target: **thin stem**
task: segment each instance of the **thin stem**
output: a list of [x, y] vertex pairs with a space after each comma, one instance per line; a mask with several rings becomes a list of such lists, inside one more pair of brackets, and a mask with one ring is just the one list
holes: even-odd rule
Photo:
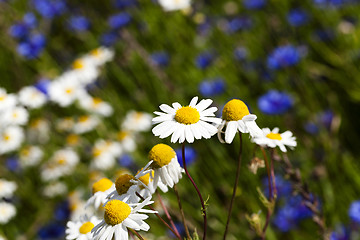
[[202, 213], [204, 220], [203, 238], [203, 240], [205, 240], [206, 239], [207, 223], [206, 209], [205, 206], [204, 201], [200, 192], [197, 186], [192, 178], [189, 173], [186, 166], [185, 155], [185, 141], [182, 146], [182, 158], [184, 169], [186, 173], [186, 174], [193, 185], [199, 197], [201, 203], [202, 209]]
[[185, 231], [185, 233], [188, 239], [191, 239], [189, 231], [187, 226], [185, 217], [181, 202], [180, 196], [177, 190], [176, 184], [174, 184], [174, 188], [173, 188], [178, 201], [179, 211], [180, 209], [181, 216]]
[[242, 136], [241, 132], [239, 132], [240, 146], [239, 150], [238, 163], [237, 167], [235, 180], [232, 197], [230, 203], [227, 220], [225, 228], [225, 230], [223, 238], [225, 240], [228, 231], [228, 227], [230, 222], [232, 209], [233, 204], [236, 194], [236, 192], [238, 184], [240, 172], [242, 156]]
[[277, 196], [276, 180], [275, 176], [274, 171], [274, 149], [271, 149], [271, 155], [270, 153], [271, 159], [271, 174], [272, 180], [273, 192], [275, 199]]
[[181, 237], [171, 217], [168, 211], [167, 210], [167, 209], [163, 202], [159, 192], [156, 189], [156, 191], [160, 204], [162, 207], [165, 213], [165, 214], [170, 222], [171, 225], [176, 234], [175, 234], [177, 238], [181, 239]]
[[[265, 151], [263, 147], [260, 147], [261, 150], [264, 158], [267, 171], [268, 177], [269, 196], [271, 202], [273, 199], [272, 187], [271, 176], [271, 172], [268, 159]], [[268, 206], [266, 220], [265, 224], [263, 228], [262, 237], [261, 235], [262, 240], [264, 240], [265, 239], [266, 231], [270, 221], [271, 214], [272, 214]]]
[[[170, 229], [174, 234], [174, 235], [178, 237], [175, 232], [166, 222], [157, 212], [153, 213], [162, 221], [164, 225]], [[136, 195], [143, 200], [145, 199], [137, 192], [136, 191]], [[152, 207], [151, 203], [150, 205], [147, 206], [149, 206], [151, 210], [155, 211], [156, 210]], [[181, 240], [181, 236], [179, 239]]]
[[144, 240], [144, 239], [139, 233], [134, 230], [130, 228], [128, 228], [131, 232], [135, 234], [140, 240]]

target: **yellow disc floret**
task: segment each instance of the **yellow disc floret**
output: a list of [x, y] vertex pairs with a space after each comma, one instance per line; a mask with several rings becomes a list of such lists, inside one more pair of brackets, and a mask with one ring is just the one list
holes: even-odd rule
[[135, 184], [129, 181], [135, 178], [131, 175], [127, 174], [122, 174], [124, 175], [119, 176], [116, 181], [115, 184], [116, 189], [119, 195], [125, 194], [132, 185], [134, 185]]
[[[145, 175], [138, 178], [143, 184], [147, 186], [149, 184], [150, 178], [150, 172], [146, 174]], [[142, 189], [145, 187], [141, 185], [140, 184], [140, 188]]]
[[222, 114], [222, 118], [227, 121], [236, 121], [240, 120], [245, 116], [249, 114], [250, 114], [248, 108], [244, 102], [238, 99], [234, 99], [230, 101], [224, 106]]
[[113, 226], [121, 223], [130, 215], [131, 211], [131, 209], [129, 205], [119, 200], [110, 200], [105, 206], [104, 220], [108, 225], [112, 225]]
[[175, 116], [175, 120], [180, 123], [188, 125], [191, 124], [197, 123], [200, 119], [200, 115], [197, 109], [190, 106], [186, 106], [188, 107], [183, 107], [177, 110]]
[[84, 67], [83, 62], [82, 60], [78, 59], [74, 61], [72, 65], [73, 68], [76, 69], [82, 69]]
[[107, 178], [103, 178], [93, 184], [92, 186], [92, 190], [93, 194], [94, 194], [99, 191], [104, 192], [110, 188], [112, 186], [113, 182]]
[[82, 234], [86, 234], [90, 232], [94, 227], [94, 224], [91, 222], [86, 222], [79, 228], [79, 232]]
[[282, 138], [280, 134], [278, 133], [272, 133], [272, 132], [268, 134], [267, 133], [266, 137], [273, 140], [281, 140]]
[[160, 168], [164, 166], [169, 164], [171, 161], [176, 155], [175, 151], [169, 146], [165, 144], [157, 144], [151, 149], [148, 156], [149, 160], [153, 160], [153, 163], [150, 165], [154, 168]]

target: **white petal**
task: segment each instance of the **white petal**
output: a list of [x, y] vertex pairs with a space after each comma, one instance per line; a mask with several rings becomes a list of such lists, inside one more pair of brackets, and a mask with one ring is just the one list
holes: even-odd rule
[[262, 136], [263, 136], [263, 132], [262, 131], [257, 125], [255, 121], [245, 121], [245, 124], [247, 128], [249, 131], [251, 137]]
[[182, 107], [178, 102], [176, 102], [172, 104], [173, 108], [176, 110], [177, 110]]
[[172, 134], [171, 141], [173, 143], [177, 142], [177, 140], [178, 140], [180, 136], [182, 131], [184, 131], [183, 126], [180, 124], [178, 122], [174, 128], [174, 133]]
[[198, 128], [198, 124], [196, 123], [197, 124], [192, 124], [191, 123], [190, 128], [196, 140], [197, 139], [201, 139], [201, 134]]
[[195, 107], [198, 100], [198, 99], [197, 95], [195, 98], [194, 96], [190, 102], [189, 106], [194, 107]]
[[228, 122], [225, 133], [225, 142], [229, 144], [233, 141], [234, 138], [237, 131], [237, 124], [238, 126], [237, 122], [233, 121], [229, 121], [231, 122]]
[[240, 120], [243, 120], [244, 122], [247, 121], [255, 121], [257, 118], [257, 116], [253, 114], [249, 114], [245, 116]]
[[186, 126], [185, 127], [185, 133], [186, 141], [190, 143], [193, 143], [194, 141], [194, 136], [192, 132], [190, 126], [192, 125], [188, 126], [190, 125]]
[[277, 127], [276, 127], [271, 131], [274, 133], [278, 133], [279, 132], [279, 128]]
[[175, 114], [176, 111], [168, 105], [166, 104], [161, 104], [159, 107], [161, 110], [167, 113], [171, 114]]
[[200, 112], [200, 116], [215, 116], [214, 112], [218, 111], [217, 110], [217, 107], [212, 107], [210, 108], [205, 110], [201, 112], [199, 111]]
[[201, 112], [211, 105], [213, 101], [210, 99], [204, 99], [200, 101], [196, 106], [197, 110], [200, 112]]

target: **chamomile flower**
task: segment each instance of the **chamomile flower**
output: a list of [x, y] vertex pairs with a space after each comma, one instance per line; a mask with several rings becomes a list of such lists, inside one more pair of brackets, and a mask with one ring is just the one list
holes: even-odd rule
[[142, 213], [156, 213], [158, 212], [153, 210], [141, 209], [147, 205], [152, 204], [151, 196], [140, 203], [128, 204], [119, 200], [112, 200], [106, 203], [105, 207], [104, 219], [97, 225], [92, 229], [93, 237], [95, 240], [104, 239], [115, 239], [128, 240], [128, 232], [127, 228], [135, 229], [133, 230], [138, 231], [140, 230], [147, 231], [151, 228], [144, 220], [148, 218], [148, 216]]
[[163, 7], [164, 11], [173, 11], [177, 10], [186, 9], [190, 8], [191, 4], [191, 0], [159, 0], [159, 4]]
[[27, 138], [28, 138], [30, 142], [37, 142], [41, 144], [42, 144], [46, 143], [49, 139], [50, 125], [49, 121], [44, 118], [38, 118], [31, 121], [27, 130]]
[[234, 99], [225, 104], [223, 109], [222, 116], [222, 122], [219, 127], [218, 133], [218, 137], [221, 143], [225, 143], [221, 135], [223, 133], [223, 129], [226, 125], [225, 136], [225, 142], [229, 144], [232, 142], [238, 130], [242, 133], [249, 133], [251, 137], [262, 135], [262, 131], [257, 125], [255, 121], [258, 117], [255, 115], [250, 113], [248, 108], [244, 102], [238, 99]]
[[67, 228], [65, 232], [66, 234], [66, 239], [69, 240], [74, 240], [72, 239], [81, 240], [90, 240], [92, 239], [92, 235], [91, 230], [101, 221], [94, 216], [89, 219], [85, 218], [79, 221], [68, 221], [66, 227], [67, 225]]
[[22, 105], [32, 109], [41, 107], [42, 106], [46, 103], [47, 99], [46, 100], [46, 95], [40, 91], [36, 88], [32, 86], [29, 86], [25, 87], [20, 90], [18, 95], [19, 101]]
[[118, 131], [117, 137], [119, 141], [120, 145], [121, 143], [122, 149], [126, 152], [133, 152], [136, 148], [136, 144], [134, 134], [133, 134], [130, 132], [124, 131], [120, 131], [119, 133]]
[[6, 224], [12, 218], [16, 215], [16, 209], [14, 205], [10, 203], [4, 202], [0, 202], [0, 224]]
[[0, 112], [9, 108], [11, 108], [15, 106], [17, 102], [17, 99], [15, 95], [13, 94], [7, 94], [6, 90], [4, 88], [0, 88]]
[[125, 118], [122, 124], [122, 128], [126, 131], [142, 132], [150, 130], [152, 123], [152, 116], [149, 114], [144, 112], [140, 112], [134, 111], [132, 110], [126, 114]]
[[64, 73], [63, 75], [67, 75], [72, 78], [76, 79], [76, 81], [82, 85], [86, 85], [94, 82], [99, 75], [99, 71], [98, 70], [94, 65], [90, 58], [83, 57], [75, 60], [72, 65], [72, 70], [69, 71]]
[[28, 121], [29, 115], [27, 110], [23, 107], [16, 106], [18, 107], [15, 107], [5, 110], [1, 116], [2, 119], [2, 123], [5, 125], [25, 125]]
[[91, 51], [87, 56], [90, 58], [91, 58], [92, 62], [95, 66], [100, 66], [113, 59], [114, 55], [115, 54], [113, 50], [102, 46]]
[[92, 150], [93, 159], [91, 165], [97, 169], [104, 170], [108, 169], [114, 166], [116, 162], [116, 158], [120, 156], [122, 152], [123, 151], [120, 143], [111, 141], [106, 141], [102, 139], [100, 139], [96, 141], [94, 146]]
[[152, 129], [155, 136], [159, 136], [161, 138], [165, 138], [172, 135], [171, 140], [174, 143], [178, 141], [182, 144], [185, 140], [190, 143], [194, 142], [194, 139], [200, 139], [203, 137], [207, 139], [217, 133], [217, 128], [211, 123], [217, 124], [221, 124], [221, 119], [215, 117], [214, 113], [218, 109], [215, 107], [208, 108], [213, 101], [210, 99], [205, 99], [197, 103], [199, 97], [194, 97], [188, 106], [181, 106], [178, 102], [173, 103], [171, 107], [165, 104], [160, 105], [159, 107], [163, 112], [153, 112], [158, 116], [152, 119], [154, 124], [159, 124]]
[[116, 179], [115, 184], [115, 190], [113, 191], [108, 195], [109, 201], [115, 199], [131, 203], [136, 203], [140, 200], [136, 194], [137, 193], [141, 190], [138, 185], [137, 183], [137, 179], [133, 176], [129, 174], [122, 174]]
[[99, 118], [93, 115], [83, 115], [78, 118], [74, 125], [73, 131], [77, 134], [81, 134], [94, 130], [95, 128], [100, 122]]
[[15, 182], [4, 180], [6, 179], [0, 179], [0, 199], [3, 198], [10, 198], [12, 197], [14, 193], [17, 188], [17, 184]]
[[57, 103], [62, 107], [66, 107], [73, 103], [82, 93], [84, 91], [80, 83], [75, 79], [69, 75], [63, 75], [57, 79], [52, 82], [51, 83], [49, 87], [49, 94], [50, 100]]
[[[150, 168], [154, 170], [153, 176], [152, 177], [154, 182], [154, 186], [155, 190], [158, 185], [159, 179], [164, 184], [172, 188], [174, 184], [178, 183], [179, 179], [181, 179], [183, 170], [178, 162], [177, 158], [176, 153], [171, 147], [165, 144], [156, 144], [150, 151], [148, 157], [150, 161]], [[143, 168], [146, 169], [147, 167]]]
[[263, 135], [259, 136], [252, 139], [252, 141], [259, 145], [274, 148], [278, 146], [282, 152], [287, 152], [287, 150], [285, 146], [292, 148], [296, 147], [297, 143], [296, 141], [296, 137], [294, 137], [291, 131], [287, 131], [283, 133], [279, 134], [279, 128], [274, 128], [272, 131], [268, 128], [264, 128], [262, 129]]
[[91, 97], [91, 96], [84, 92], [84, 94], [77, 100], [79, 100], [79, 104], [81, 108], [92, 113], [98, 114], [103, 116], [106, 117], [107, 117], [113, 114], [113, 110], [112, 106], [108, 103], [99, 98], [95, 97], [96, 98]]
[[93, 184], [92, 187], [92, 191], [93, 195], [88, 200], [86, 204], [86, 206], [92, 205], [97, 209], [101, 206], [106, 203], [108, 195], [115, 190], [115, 184], [109, 179], [107, 178], [103, 178]]
[[62, 196], [68, 192], [68, 188], [66, 184], [62, 182], [56, 181], [50, 183], [44, 187], [42, 192], [44, 196], [49, 198], [53, 198], [57, 196]]
[[15, 150], [20, 147], [21, 144], [24, 138], [24, 133], [22, 128], [18, 126], [9, 126], [0, 131], [0, 154], [6, 153]]

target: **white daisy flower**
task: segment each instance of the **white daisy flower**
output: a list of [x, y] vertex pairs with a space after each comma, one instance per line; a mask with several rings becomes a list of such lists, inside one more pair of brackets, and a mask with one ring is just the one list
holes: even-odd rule
[[153, 203], [153, 201], [150, 201], [151, 196], [140, 203], [130, 204], [125, 203], [119, 200], [112, 200], [107, 203], [104, 208], [105, 208], [104, 219], [97, 225], [92, 229], [93, 237], [95, 240], [104, 239], [115, 239], [128, 240], [128, 232], [127, 228], [135, 229], [133, 230], [137, 231], [141, 230], [148, 231], [150, 227], [144, 220], [148, 218], [148, 216], [142, 213], [156, 213], [158, 212], [153, 210], [141, 209], [145, 206]]
[[107, 141], [100, 139], [101, 140], [97, 140], [92, 150], [93, 159], [92, 162], [92, 166], [96, 168], [101, 170], [105, 170], [110, 168], [114, 166], [116, 162], [116, 158], [120, 156], [123, 150], [122, 149], [121, 145], [117, 142]]
[[94, 130], [95, 128], [100, 122], [99, 118], [93, 115], [83, 115], [78, 118], [73, 127], [73, 131], [77, 134], [81, 134]]
[[17, 106], [17, 107], [10, 108], [4, 111], [2, 115], [1, 114], [2, 122], [5, 125], [25, 125], [28, 121], [29, 115], [27, 110], [23, 107], [21, 107]]
[[283, 133], [279, 134], [279, 128], [275, 128], [271, 131], [269, 128], [262, 128], [263, 134], [264, 135], [253, 138], [252, 141], [261, 146], [274, 148], [278, 146], [282, 152], [287, 152], [286, 146], [290, 147], [292, 150], [297, 144], [296, 139], [293, 135], [291, 131], [287, 131]]
[[15, 95], [13, 94], [7, 94], [6, 90], [4, 88], [0, 88], [0, 112], [9, 108], [11, 108], [15, 106], [17, 102], [17, 99]]
[[93, 216], [89, 219], [85, 218], [79, 221], [68, 221], [66, 227], [67, 225], [67, 228], [65, 232], [66, 234], [66, 239], [69, 240], [74, 240], [72, 239], [79, 240], [90, 240], [92, 239], [92, 235], [91, 231], [100, 221], [97, 217]]
[[4, 180], [6, 179], [0, 179], [0, 199], [3, 198], [10, 198], [12, 197], [14, 193], [17, 188], [17, 184], [15, 182]]
[[143, 112], [133, 111], [128, 112], [126, 115], [121, 127], [126, 131], [142, 132], [150, 130], [152, 123], [152, 117], [150, 114]]
[[88, 199], [86, 206], [92, 205], [97, 209], [101, 206], [106, 203], [108, 195], [115, 190], [115, 185], [110, 179], [106, 178], [103, 178], [93, 184], [92, 187], [93, 196]]
[[190, 8], [191, 4], [191, 0], [158, 0], [159, 4], [161, 5], [165, 12], [166, 11], [172, 11], [186, 9]]
[[152, 176], [154, 183], [154, 188], [156, 189], [160, 179], [163, 184], [172, 188], [174, 184], [178, 183], [179, 179], [181, 179], [184, 171], [181, 167], [179, 163], [177, 158], [176, 153], [171, 147], [165, 144], [156, 144], [150, 151], [148, 157], [150, 161], [144, 169], [151, 164], [150, 168], [154, 170], [153, 176]]
[[0, 154], [6, 153], [15, 150], [20, 147], [20, 146], [24, 139], [24, 132], [22, 128], [18, 126], [8, 126], [0, 132]]
[[87, 56], [89, 59], [90, 57], [92, 61], [95, 66], [100, 66], [113, 59], [115, 54], [113, 50], [112, 49], [101, 46], [101, 47], [95, 49], [90, 52]]
[[242, 133], [249, 133], [251, 137], [260, 136], [262, 135], [262, 131], [257, 125], [255, 121], [257, 118], [257, 116], [249, 112], [248, 108], [244, 102], [238, 99], [234, 99], [225, 104], [223, 109], [222, 116], [222, 122], [219, 127], [218, 133], [218, 137], [220, 142], [224, 143], [221, 134], [223, 133], [222, 129], [226, 126], [225, 135], [225, 142], [229, 144], [232, 142], [238, 130]]
[[45, 104], [47, 100], [46, 95], [44, 94], [36, 88], [32, 86], [28, 86], [21, 89], [18, 94], [19, 101], [22, 105], [32, 109], [37, 108], [39, 108]]
[[33, 119], [29, 124], [29, 128], [27, 130], [27, 139], [29, 139], [29, 142], [34, 143], [38, 143], [42, 144], [46, 143], [49, 139], [50, 125], [49, 121], [43, 118]]
[[121, 143], [122, 149], [126, 152], [133, 152], [136, 148], [136, 143], [134, 137], [134, 135], [130, 133], [132, 132], [123, 131], [119, 131], [117, 135], [117, 140], [118, 138], [120, 145]]
[[62, 75], [68, 75], [75, 79], [82, 85], [86, 85], [94, 82], [99, 75], [99, 71], [98, 70], [94, 65], [94, 64], [91, 58], [84, 57], [75, 60], [72, 65], [72, 70], [66, 72]]
[[112, 106], [108, 103], [99, 98], [96, 97], [94, 98], [89, 95], [85, 91], [84, 94], [78, 98], [78, 101], [81, 108], [92, 113], [98, 114], [105, 117], [111, 116], [113, 114], [113, 110]]
[[0, 202], [0, 224], [5, 224], [16, 215], [16, 209], [14, 205], [10, 203], [4, 202]]
[[68, 188], [66, 184], [65, 183], [56, 181], [49, 184], [44, 187], [42, 192], [44, 196], [48, 197], [49, 198], [53, 198], [57, 196], [63, 196], [68, 192]]
[[171, 107], [165, 104], [160, 105], [159, 107], [163, 112], [155, 112], [153, 113], [159, 115], [152, 120], [154, 124], [159, 124], [152, 129], [155, 136], [159, 136], [161, 138], [166, 138], [172, 134], [171, 141], [174, 143], [178, 141], [181, 143], [185, 141], [192, 143], [196, 139], [200, 139], [203, 137], [207, 139], [217, 133], [217, 128], [210, 123], [221, 124], [221, 119], [215, 117], [214, 113], [218, 109], [215, 107], [207, 108], [214, 102], [210, 99], [201, 100], [197, 105], [198, 97], [194, 97], [188, 106], [183, 107], [177, 102], [173, 103]]
[[82, 93], [84, 91], [82, 87], [75, 78], [69, 75], [64, 75], [50, 83], [49, 90], [48, 89], [50, 100], [57, 103], [62, 107], [66, 107], [72, 104]]

